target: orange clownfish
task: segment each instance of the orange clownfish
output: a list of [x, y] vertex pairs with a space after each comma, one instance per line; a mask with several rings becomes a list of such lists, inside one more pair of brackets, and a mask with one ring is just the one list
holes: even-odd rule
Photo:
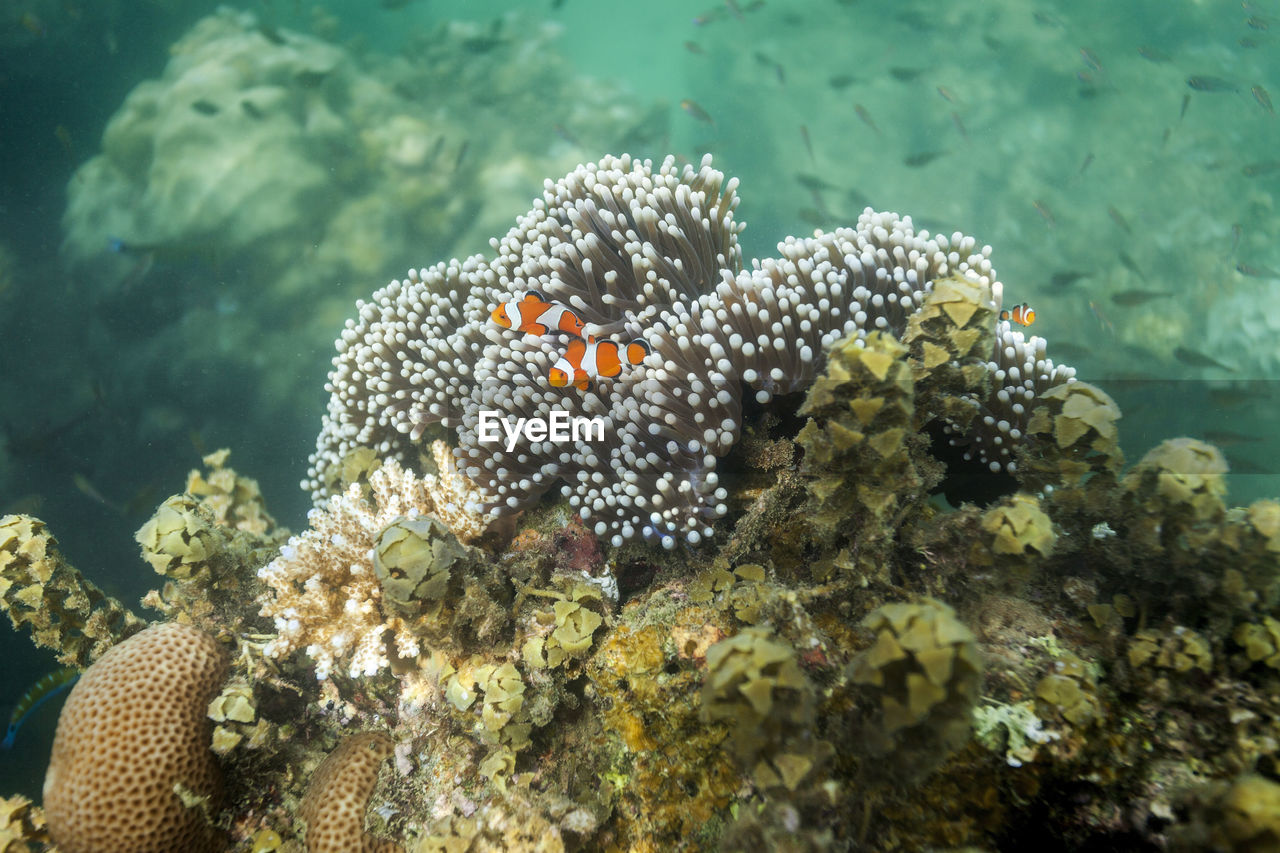
[[514, 300], [502, 303], [491, 312], [491, 320], [505, 328], [512, 328], [533, 336], [542, 336], [552, 332], [562, 332], [581, 337], [584, 330], [584, 323], [573, 310], [563, 305], [551, 302], [540, 292], [531, 290], [526, 292], [522, 300]]
[[620, 375], [624, 364], [631, 365], [640, 364], [651, 350], [648, 344], [642, 339], [635, 339], [624, 347], [611, 340], [598, 341], [592, 336], [585, 340], [576, 337], [570, 341], [565, 352], [549, 371], [548, 380], [553, 387], [563, 387], [572, 384], [580, 390], [587, 390], [592, 380], [601, 377], [611, 378]]
[[1025, 302], [1009, 310], [1002, 310], [999, 316], [1000, 320], [1005, 321], [1009, 320], [1023, 326], [1029, 326], [1035, 321], [1035, 311]]

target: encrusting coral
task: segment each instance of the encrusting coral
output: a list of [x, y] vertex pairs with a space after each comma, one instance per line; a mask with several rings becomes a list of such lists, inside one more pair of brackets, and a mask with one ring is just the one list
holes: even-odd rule
[[380, 767], [392, 753], [392, 740], [384, 732], [366, 732], [345, 737], [316, 769], [312, 776], [298, 813], [306, 826], [307, 853], [402, 853], [403, 849], [398, 843], [368, 835], [364, 829], [365, 812], [377, 780]]
[[44, 806], [50, 834], [63, 853], [163, 853], [174, 849], [194, 852], [223, 850], [223, 841], [211, 823], [221, 806], [222, 784], [220, 767], [210, 749], [211, 726], [205, 715], [210, 700], [219, 691], [227, 669], [227, 653], [210, 637], [196, 628], [174, 622], [152, 626], [110, 649], [80, 677], [62, 708], [44, 787]]

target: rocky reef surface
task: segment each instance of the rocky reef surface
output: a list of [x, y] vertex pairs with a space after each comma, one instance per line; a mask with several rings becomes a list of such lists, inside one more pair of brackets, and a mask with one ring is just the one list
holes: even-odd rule
[[[179, 711], [198, 701], [222, 783], [215, 798], [182, 776], [191, 762], [137, 761], [142, 772], [236, 850], [647, 850], [1274, 849], [1279, 842], [1280, 501], [1228, 506], [1223, 454], [1197, 439], [1170, 439], [1127, 468], [1119, 448], [1119, 409], [1103, 389], [1075, 380], [1035, 388], [1014, 429], [993, 415], [1026, 346], [1047, 377], [1042, 341], [1011, 341], [992, 275], [937, 267], [918, 283], [901, 323], [870, 324], [824, 344], [805, 387], [747, 401], [717, 467], [725, 505], [709, 538], [664, 549], [637, 538], [616, 545], [585, 524], [567, 494], [550, 495], [494, 521], [440, 438], [383, 459], [373, 448], [346, 448], [332, 466], [332, 493], [294, 537], [271, 517], [255, 484], [214, 453], [136, 534], [143, 559], [162, 579], [143, 603], [164, 621], [197, 628], [225, 649], [230, 673], [217, 689], [166, 692]], [[39, 519], [14, 514], [0, 519], [0, 601], [16, 625], [88, 673], [70, 697], [114, 720], [135, 714], [133, 692], [94, 663], [150, 654], [162, 672], [193, 643], [141, 643], [144, 620], [76, 572]], [[10, 799], [0, 809], [3, 849], [78, 848], [77, 816]], [[1003, 441], [1000, 463], [962, 459], [966, 435]]]

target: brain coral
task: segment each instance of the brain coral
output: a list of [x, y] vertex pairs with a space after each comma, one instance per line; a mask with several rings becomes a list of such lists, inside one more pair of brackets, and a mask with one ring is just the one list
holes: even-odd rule
[[205, 712], [227, 674], [226, 654], [211, 637], [191, 626], [168, 622], [148, 628], [107, 651], [77, 682], [61, 711], [44, 788], [44, 804], [49, 830], [62, 853], [146, 853], [215, 851], [224, 845], [206, 817], [217, 812], [221, 795], [221, 772], [210, 749], [211, 727]]
[[377, 732], [366, 732], [346, 737], [316, 770], [300, 808], [299, 815], [307, 824], [306, 841], [308, 853], [395, 853], [403, 849], [398, 843], [366, 835], [364, 831], [364, 817], [382, 762], [392, 754], [393, 744], [389, 735]]

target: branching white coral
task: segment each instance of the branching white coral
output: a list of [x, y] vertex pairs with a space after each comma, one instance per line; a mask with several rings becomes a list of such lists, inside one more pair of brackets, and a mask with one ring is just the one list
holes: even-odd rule
[[[420, 651], [417, 639], [406, 631], [403, 621], [382, 611], [382, 591], [373, 569], [372, 553], [378, 533], [396, 518], [433, 514], [464, 540], [473, 539], [485, 531], [490, 517], [480, 511], [484, 496], [450, 465], [442, 465], [440, 478], [428, 474], [420, 479], [391, 459], [369, 476], [368, 495], [358, 482], [309, 513], [310, 529], [288, 541], [276, 558], [257, 572], [272, 592], [262, 604], [261, 614], [274, 620], [277, 635], [264, 649], [268, 657], [279, 658], [303, 648], [316, 665], [317, 678], [326, 680], [337, 663], [346, 661], [351, 677], [374, 675], [389, 663], [386, 636], [389, 631], [398, 656], [413, 657]], [[451, 459], [451, 450], [441, 441], [431, 447], [437, 462]]]

